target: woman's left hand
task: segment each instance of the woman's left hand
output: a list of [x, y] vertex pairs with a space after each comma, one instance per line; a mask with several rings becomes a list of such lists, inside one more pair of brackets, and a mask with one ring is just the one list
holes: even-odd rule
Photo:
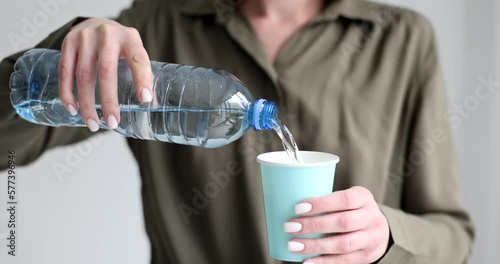
[[327, 237], [311, 239], [296, 238], [287, 243], [289, 251], [301, 254], [322, 254], [322, 256], [305, 260], [305, 264], [358, 263], [363, 264], [375, 262], [384, 255], [389, 245], [390, 232], [387, 219], [380, 210], [371, 192], [367, 188], [357, 186], [346, 190], [334, 192], [326, 196], [313, 198], [305, 200], [295, 206], [295, 213], [305, 217], [292, 219], [284, 225], [285, 232], [295, 235], [308, 234], [312, 233], [329, 234]]

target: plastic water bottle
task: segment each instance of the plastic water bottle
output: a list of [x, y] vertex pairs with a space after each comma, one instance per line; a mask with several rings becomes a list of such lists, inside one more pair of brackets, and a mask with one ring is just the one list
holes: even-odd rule
[[[139, 103], [130, 68], [125, 60], [120, 60], [118, 66], [118, 96], [121, 120], [115, 131], [128, 137], [212, 148], [223, 146], [238, 139], [252, 127], [256, 130], [271, 130], [279, 123], [276, 104], [262, 99], [255, 100], [242, 82], [232, 75], [221, 70], [158, 62], [151, 62], [153, 78], [153, 101], [149, 103]], [[67, 112], [58, 95], [58, 65], [60, 57], [60, 50], [34, 49], [24, 54], [16, 63], [10, 80], [11, 94], [11, 101], [19, 116], [33, 123], [50, 126], [70, 126], [81, 127], [85, 125], [81, 115], [72, 116]], [[96, 83], [96, 110], [100, 119], [100, 128], [107, 129], [101, 107], [98, 87]], [[72, 89], [76, 98], [76, 89]]]

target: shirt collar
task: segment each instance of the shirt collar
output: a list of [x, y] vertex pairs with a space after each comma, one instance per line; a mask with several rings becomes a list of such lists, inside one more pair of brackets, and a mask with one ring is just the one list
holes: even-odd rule
[[[372, 13], [368, 4], [362, 0], [333, 0], [328, 5], [324, 11], [313, 20], [318, 22], [323, 21], [334, 21], [340, 16], [348, 19], [365, 21], [375, 23], [376, 18]], [[237, 3], [245, 0], [184, 0], [180, 11], [184, 14], [194, 16], [200, 16], [217, 15], [218, 18], [223, 20], [229, 14], [237, 10]]]
[[331, 21], [335, 20], [340, 16], [349, 19], [375, 23], [375, 16], [372, 14], [370, 6], [367, 1], [357, 0], [332, 0], [328, 5], [324, 11], [316, 18], [316, 20], [325, 21]]
[[227, 5], [231, 6], [230, 4], [225, 1], [221, 0], [184, 0], [182, 5], [181, 7], [181, 11], [183, 14], [195, 16], [213, 15], [216, 14], [217, 6], [218, 5]]

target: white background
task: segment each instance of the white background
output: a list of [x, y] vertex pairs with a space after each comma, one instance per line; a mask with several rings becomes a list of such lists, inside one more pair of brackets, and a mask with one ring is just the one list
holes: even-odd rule
[[[149, 263], [149, 244], [145, 235], [140, 200], [140, 180], [137, 167], [122, 137], [111, 133], [91, 141], [50, 151], [32, 165], [17, 169], [20, 201], [18, 215], [19, 227], [18, 258], [7, 257], [5, 244], [6, 222], [6, 212], [2, 204], [6, 204], [6, 181], [0, 181], [0, 188], [5, 194], [0, 194], [0, 234], [0, 263], [45, 264], [131, 263], [136, 264]], [[490, 0], [427, 0], [413, 1], [393, 0], [388, 2], [413, 8], [421, 12], [433, 22], [438, 40], [449, 96], [450, 105], [467, 103], [479, 83], [479, 77], [487, 79], [491, 75], [494, 81], [500, 82], [500, 25], [500, 1]], [[469, 111], [461, 126], [454, 130], [463, 173], [463, 196], [466, 207], [472, 213], [477, 229], [477, 237], [470, 263], [484, 264], [497, 263], [498, 259], [495, 255], [500, 247], [500, 195], [498, 191], [500, 187], [500, 96], [498, 91]], [[75, 16], [113, 16], [130, 4], [131, 0], [85, 0], [22, 0], [3, 3], [0, 12], [0, 58], [33, 45]], [[73, 156], [72, 172], [57, 177], [53, 167], [56, 163], [68, 165], [67, 155]], [[22, 46], [12, 45], [8, 38], [10, 33], [27, 38], [28, 43]], [[26, 20], [34, 23], [35, 19], [41, 19], [35, 24], [36, 30], [29, 36], [23, 33], [22, 28]], [[51, 12], [44, 11], [43, 2], [57, 3], [58, 10]]]

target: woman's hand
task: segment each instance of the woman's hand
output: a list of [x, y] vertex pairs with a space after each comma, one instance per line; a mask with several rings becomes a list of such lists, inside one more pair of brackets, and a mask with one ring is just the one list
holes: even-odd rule
[[371, 263], [381, 258], [385, 253], [388, 247], [390, 235], [389, 226], [387, 220], [380, 210], [370, 191], [362, 187], [354, 187], [347, 190], [338, 191], [326, 196], [313, 198], [303, 201], [295, 206], [295, 213], [306, 217], [293, 219], [286, 223], [284, 227], [286, 232], [296, 235], [313, 233], [330, 234], [326, 237], [313, 239], [293, 239], [288, 244], [289, 251], [301, 254], [322, 254], [322, 256], [307, 260], [303, 263], [327, 264], [336, 263], [357, 263], [362, 264]]
[[[69, 114], [76, 115], [78, 108], [89, 130], [96, 132], [99, 128], [99, 119], [95, 109], [95, 83], [97, 78], [98, 80], [103, 115], [108, 126], [114, 130], [120, 121], [120, 114], [117, 95], [117, 73], [118, 59], [123, 58], [127, 59], [132, 72], [137, 94], [142, 102], [148, 102], [152, 100], [151, 68], [148, 55], [143, 46], [141, 38], [136, 29], [124, 26], [114, 21], [107, 19], [93, 18], [82, 22], [73, 27], [64, 40], [62, 46], [62, 53], [59, 65], [59, 95]], [[73, 95], [73, 83], [76, 75], [78, 103]]]

